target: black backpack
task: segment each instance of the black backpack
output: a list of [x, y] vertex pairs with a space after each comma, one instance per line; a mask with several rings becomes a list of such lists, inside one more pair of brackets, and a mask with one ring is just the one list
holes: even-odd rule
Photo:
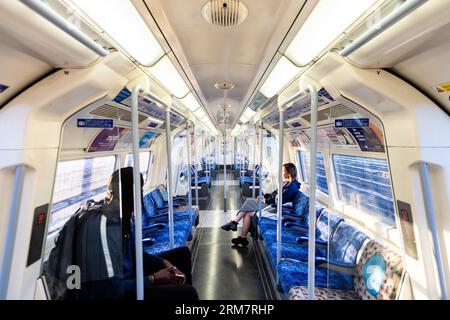
[[88, 200], [84, 206], [79, 208], [71, 218], [66, 222], [55, 240], [55, 246], [50, 253], [48, 261], [44, 263], [43, 273], [52, 299], [67, 299], [67, 281], [71, 274], [67, 272], [70, 265], [80, 265], [79, 252], [79, 248], [80, 244], [77, 242], [78, 234], [89, 217], [89, 214], [92, 214], [100, 209], [104, 205], [104, 201], [95, 202], [94, 200]]

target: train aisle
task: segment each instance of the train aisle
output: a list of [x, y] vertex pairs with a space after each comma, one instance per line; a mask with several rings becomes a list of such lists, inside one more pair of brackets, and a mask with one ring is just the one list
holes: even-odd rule
[[240, 233], [241, 223], [237, 232], [226, 232], [219, 227], [231, 220], [235, 215], [243, 200], [239, 186], [239, 181], [233, 177], [233, 172], [227, 172], [228, 196], [228, 210], [224, 213], [224, 189], [223, 172], [218, 172], [215, 180], [212, 181], [212, 186], [208, 200], [200, 203], [200, 210], [201, 220], [198, 229], [198, 244], [193, 253], [193, 283], [199, 294], [200, 299], [205, 300], [227, 299], [238, 300], [267, 300], [270, 296], [268, 287], [263, 280], [261, 264], [257, 263], [257, 258], [252, 240], [247, 248], [234, 247], [231, 242], [232, 238], [237, 237]]

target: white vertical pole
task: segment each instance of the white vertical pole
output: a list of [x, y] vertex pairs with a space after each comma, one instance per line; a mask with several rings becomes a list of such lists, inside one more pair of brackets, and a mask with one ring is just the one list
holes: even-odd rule
[[226, 116], [226, 110], [224, 105], [224, 145], [223, 143], [224, 151], [224, 196], [224, 212], [227, 212], [227, 167], [226, 169], [227, 164], [226, 155], [227, 157], [226, 151], [227, 153], [227, 144], [226, 123], [226, 119], [225, 114]]
[[[194, 162], [194, 168], [195, 186], [195, 190], [196, 206], [199, 206], [198, 184], [198, 175], [196, 167], [196, 163], [198, 159], [198, 151], [196, 135], [196, 128], [195, 124], [193, 124], [193, 128], [194, 146], [194, 155], [195, 153]], [[191, 168], [192, 167], [188, 168], [191, 169]]]
[[278, 267], [280, 263], [281, 259], [281, 252], [282, 230], [282, 200], [283, 178], [283, 154], [284, 132], [284, 109], [280, 107], [279, 114], [279, 148], [278, 171], [278, 191], [277, 214], [277, 283], [279, 283]]
[[256, 145], [257, 141], [256, 134], [256, 122], [254, 123], [253, 148], [253, 183], [252, 198], [255, 198], [256, 196], [256, 156]]
[[316, 200], [316, 183], [317, 179], [316, 172], [317, 139], [317, 118], [318, 96], [317, 90], [314, 86], [310, 85], [306, 88], [306, 92], [309, 92], [311, 97], [311, 126], [310, 161], [310, 171], [309, 194], [309, 227], [308, 250], [308, 294], [309, 300], [315, 300], [315, 240], [316, 235], [315, 231], [316, 229], [316, 210], [315, 206]]
[[425, 210], [426, 211], [428, 224], [431, 232], [433, 242], [434, 254], [437, 267], [438, 274], [441, 291], [441, 297], [444, 301], [448, 299], [444, 267], [442, 259], [442, 251], [439, 239], [439, 235], [435, 218], [435, 213], [431, 191], [431, 186], [429, 178], [428, 164], [422, 161], [419, 165], [419, 169], [420, 177], [424, 200]]
[[192, 182], [191, 167], [192, 161], [191, 138], [189, 121], [190, 120], [186, 121], [186, 126], [187, 136], [186, 134], [187, 140], [187, 146], [188, 160], [187, 158], [188, 164], [187, 168], [188, 178], [188, 201], [189, 209], [192, 210], [192, 195], [191, 180]]
[[170, 104], [166, 109], [166, 143], [167, 159], [168, 173], [167, 184], [168, 196], [169, 218], [169, 237], [170, 247], [173, 248], [174, 246], [174, 226], [173, 205], [173, 201], [172, 178], [172, 152], [171, 129], [171, 120], [170, 116], [171, 110]]
[[15, 240], [17, 232], [20, 209], [26, 168], [23, 164], [16, 167], [15, 178], [12, 193], [12, 197], [8, 220], [8, 224], [6, 230], [5, 242], [1, 264], [0, 275], [0, 299], [6, 300], [8, 296], [8, 288], [10, 280], [10, 276], [14, 252]]
[[136, 280], [137, 284], [136, 288], [137, 292], [137, 300], [144, 300], [144, 292], [143, 287], [144, 283], [143, 272], [143, 256], [142, 233], [142, 189], [140, 175], [139, 143], [139, 130], [138, 126], [139, 122], [138, 117], [138, 104], [139, 94], [144, 92], [140, 85], [136, 85], [132, 90], [131, 103], [132, 131], [132, 139], [133, 159], [134, 163], [133, 167], [134, 193], [135, 231], [136, 270]]
[[262, 181], [262, 175], [263, 169], [262, 171], [263, 159], [263, 124], [262, 120], [260, 124], [259, 135], [260, 133], [259, 140], [259, 148], [260, 146], [259, 155], [260, 174], [259, 193], [259, 199], [260, 197], [259, 204], [259, 221], [261, 221], [262, 207]]

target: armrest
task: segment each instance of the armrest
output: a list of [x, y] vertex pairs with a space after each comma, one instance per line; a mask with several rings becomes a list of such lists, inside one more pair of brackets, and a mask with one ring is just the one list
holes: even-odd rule
[[169, 210], [168, 207], [166, 207], [164, 208], [158, 209], [156, 210], [158, 215], [168, 214]]
[[[296, 242], [300, 244], [305, 244], [303, 243], [308, 242], [309, 238], [308, 236], [301, 236], [296, 239]], [[316, 239], [316, 245], [323, 248], [327, 248], [328, 246], [328, 242], [326, 242], [319, 240]]]
[[300, 223], [296, 222], [287, 222], [284, 224], [287, 229], [292, 230], [299, 231], [305, 233], [309, 232], [307, 231], [309, 230], [307, 225], [304, 225]]
[[303, 221], [303, 218], [294, 214], [291, 214], [293, 213], [284, 209], [282, 211], [282, 215], [286, 220], [299, 221]]
[[152, 238], [144, 238], [142, 241], [144, 247], [147, 247], [153, 245], [155, 242], [156, 241]]
[[146, 234], [157, 231], [158, 230], [164, 229], [166, 225], [162, 223], [155, 223], [148, 226], [142, 228], [142, 231], [143, 235]]
[[327, 258], [323, 257], [316, 257], [316, 265], [317, 267], [326, 268], [345, 273], [353, 275], [355, 274], [356, 266], [353, 264], [336, 261], [333, 260], [327, 261]]
[[149, 216], [145, 217], [146, 221], [153, 223], [166, 222], [168, 221], [168, 215], [166, 214], [157, 214], [159, 215]]

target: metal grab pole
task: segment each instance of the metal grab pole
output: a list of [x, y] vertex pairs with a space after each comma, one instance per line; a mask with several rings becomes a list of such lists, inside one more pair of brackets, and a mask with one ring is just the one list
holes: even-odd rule
[[227, 164], [226, 155], [227, 151], [227, 147], [226, 120], [226, 110], [224, 105], [224, 145], [223, 143], [224, 151], [224, 196], [224, 212], [227, 212], [227, 167], [226, 169]]
[[[196, 206], [199, 206], [198, 184], [198, 174], [196, 168], [196, 163], [198, 159], [198, 154], [197, 141], [195, 131], [196, 127], [194, 123], [193, 125], [193, 129], [194, 145], [194, 151], [195, 155], [194, 168], [195, 186], [195, 192], [196, 202]], [[191, 170], [192, 169], [192, 165], [189, 169]]]
[[107, 56], [110, 53], [102, 47], [89, 37], [58, 14], [53, 10], [44, 2], [40, 0], [20, 0], [22, 3], [41, 16], [52, 23], [59, 28], [69, 35], [100, 56], [103, 57]]
[[434, 254], [436, 262], [441, 292], [442, 299], [446, 300], [448, 299], [448, 295], [445, 276], [444, 267], [442, 259], [442, 251], [440, 243], [435, 217], [435, 211], [434, 209], [431, 191], [431, 186], [429, 178], [428, 164], [424, 162], [419, 164], [419, 170], [422, 189], [424, 196], [424, 200], [425, 210], [427, 214], [428, 225], [431, 230], [432, 237], [434, 250]]
[[381, 33], [385, 30], [408, 14], [416, 9], [428, 0], [407, 0], [398, 8], [379, 22], [373, 27], [368, 30], [358, 38], [342, 50], [341, 49], [340, 55], [344, 56], [344, 57], [349, 55], [358, 49]]
[[5, 300], [7, 299], [8, 288], [9, 284], [14, 248], [17, 229], [20, 212], [20, 208], [23, 190], [26, 168], [23, 164], [16, 167], [15, 178], [12, 193], [12, 198], [8, 221], [8, 225], [6, 230], [5, 245], [3, 257], [0, 271], [0, 299]]
[[170, 119], [171, 106], [166, 106], [166, 140], [167, 162], [167, 174], [168, 172], [167, 181], [168, 198], [169, 216], [169, 239], [170, 247], [174, 249], [174, 226], [173, 205], [173, 201], [172, 178], [172, 152], [171, 129], [171, 117]]
[[260, 126], [259, 147], [260, 145], [259, 156], [260, 173], [259, 192], [259, 221], [261, 221], [262, 207], [262, 174], [263, 170], [262, 169], [263, 161], [262, 163], [263, 155], [263, 123], [261, 120]]
[[317, 90], [314, 86], [310, 85], [306, 88], [306, 92], [309, 92], [311, 97], [311, 128], [310, 159], [310, 171], [309, 194], [309, 217], [308, 255], [308, 294], [309, 300], [315, 300], [315, 250], [316, 224], [315, 226], [316, 218], [316, 210], [315, 206], [316, 200], [316, 183], [317, 179], [316, 174], [316, 166], [317, 158], [316, 160], [317, 148], [317, 118], [318, 96]]
[[252, 198], [255, 198], [256, 196], [256, 189], [255, 191], [256, 185], [256, 141], [257, 143], [256, 134], [256, 123], [255, 121], [254, 127], [253, 146], [253, 170], [253, 183]]
[[282, 230], [282, 200], [283, 178], [283, 171], [282, 167], [283, 163], [283, 154], [284, 132], [284, 109], [280, 107], [279, 114], [279, 148], [278, 171], [278, 191], [277, 214], [277, 283], [279, 283], [278, 267], [280, 263], [281, 259], [281, 252]]
[[187, 135], [186, 133], [187, 140], [188, 166], [187, 165], [188, 181], [188, 201], [189, 209], [192, 210], [192, 196], [191, 183], [192, 179], [191, 170], [191, 163], [192, 161], [191, 156], [192, 158], [191, 141], [190, 128], [189, 121], [186, 121], [186, 127]]
[[136, 280], [137, 300], [144, 300], [144, 293], [143, 258], [142, 231], [142, 190], [140, 174], [139, 143], [139, 130], [138, 126], [139, 122], [138, 117], [138, 104], [139, 94], [143, 93], [143, 89], [140, 85], [136, 85], [132, 90], [131, 101], [132, 134], [133, 164], [134, 195], [135, 230], [136, 271]]

